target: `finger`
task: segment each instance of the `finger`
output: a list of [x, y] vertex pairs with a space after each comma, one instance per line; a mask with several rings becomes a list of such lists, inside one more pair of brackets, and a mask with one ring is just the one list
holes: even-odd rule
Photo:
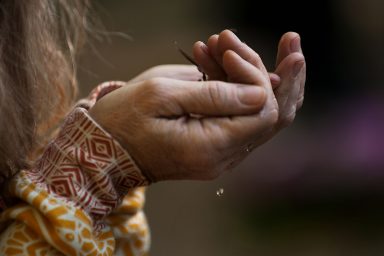
[[269, 73], [269, 78], [273, 89], [275, 89], [280, 85], [281, 81], [281, 80], [280, 76], [274, 73]]
[[193, 49], [193, 54], [196, 61], [199, 65], [200, 69], [207, 74], [210, 80], [217, 80], [226, 81], [227, 77], [224, 70], [222, 68], [209, 53], [208, 47], [203, 43], [203, 42], [199, 41], [194, 44]]
[[223, 66], [228, 76], [228, 80], [232, 82], [240, 83], [245, 84], [251, 84], [265, 86], [269, 85], [269, 82], [262, 72], [262, 71], [239, 56], [238, 54], [231, 50], [227, 50], [223, 55]]
[[[300, 109], [303, 103], [304, 99], [305, 84], [306, 80], [306, 65], [305, 58], [303, 58], [304, 62], [303, 68], [302, 69], [298, 76], [298, 78], [300, 85], [299, 96], [297, 101], [297, 105], [296, 108], [299, 109]], [[300, 47], [300, 52], [302, 55], [302, 51]]]
[[264, 72], [264, 74], [268, 74], [267, 73], [266, 69], [259, 55], [251, 48], [244, 43], [240, 41], [240, 40], [232, 31], [228, 30], [225, 30], [219, 34], [218, 43], [218, 47], [219, 53], [220, 55], [224, 54], [224, 52], [228, 50], [232, 50], [242, 57], [245, 60], [249, 62]]
[[278, 102], [279, 108], [279, 122], [282, 128], [283, 127], [290, 124], [293, 120], [295, 116], [297, 108], [298, 101], [300, 97], [300, 92], [303, 79], [305, 80], [305, 63], [304, 56], [300, 53], [295, 52], [289, 55], [285, 58], [283, 60], [277, 68], [276, 72], [281, 78], [281, 84], [275, 91], [276, 98]]
[[142, 81], [150, 79], [157, 77], [171, 78], [180, 80], [193, 81], [197, 81], [201, 79], [202, 75], [194, 65], [160, 65], [151, 68], [132, 79], [127, 83], [133, 83]]
[[[302, 53], [301, 42], [300, 35], [294, 32], [286, 32], [282, 37], [279, 44], [279, 48], [278, 50], [276, 66], [278, 67], [285, 57], [287, 57], [290, 53], [297, 52]], [[300, 88], [299, 97], [297, 103], [297, 109], [301, 108], [304, 98], [304, 92], [306, 76], [306, 65], [304, 65], [304, 68], [300, 76]]]
[[266, 90], [260, 86], [249, 86], [241, 84], [236, 84], [217, 81], [195, 82], [166, 79], [155, 79], [154, 86], [150, 86], [153, 91], [145, 93], [151, 98], [152, 108], [149, 110], [154, 112], [155, 116], [169, 118], [194, 114], [201, 116], [221, 116], [246, 115], [258, 113], [263, 107], [266, 97]]
[[276, 61], [276, 67], [280, 64], [282, 60], [290, 54], [296, 52], [301, 52], [301, 45], [300, 47], [301, 41], [299, 34], [293, 32], [286, 32], [281, 38], [278, 47], [278, 51]]
[[209, 53], [220, 66], [222, 63], [222, 57], [219, 51], [218, 46], [218, 41], [219, 35], [215, 34], [215, 35], [210, 36], [207, 42], [208, 49]]
[[227, 73], [230, 81], [234, 81], [239, 82], [245, 84], [249, 84], [262, 86], [265, 89], [269, 103], [265, 105], [263, 111], [269, 112], [271, 108], [276, 108], [277, 104], [270, 82], [269, 77], [264, 76], [263, 72], [255, 66], [242, 58], [238, 54], [231, 50], [225, 52], [223, 57], [224, 63], [223, 62], [224, 69]]
[[305, 84], [306, 78], [306, 64], [304, 61], [304, 65], [303, 68], [300, 73], [299, 76], [300, 89], [298, 98], [296, 108], [299, 109], [302, 107], [304, 99]]

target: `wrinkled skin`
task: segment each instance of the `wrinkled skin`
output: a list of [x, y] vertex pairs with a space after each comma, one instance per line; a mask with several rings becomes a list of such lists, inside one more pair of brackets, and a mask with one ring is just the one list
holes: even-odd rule
[[200, 180], [213, 179], [225, 171], [233, 168], [255, 148], [263, 144], [274, 136], [283, 128], [291, 124], [303, 102], [306, 69], [305, 60], [301, 50], [299, 34], [288, 32], [282, 36], [278, 48], [276, 68], [272, 73], [268, 73], [258, 54], [242, 42], [230, 30], [225, 30], [219, 34], [211, 36], [206, 43], [196, 42], [193, 47], [194, 57], [199, 66], [209, 77], [209, 81], [198, 81], [202, 76], [195, 66], [181, 65], [165, 65], [151, 68], [128, 82], [126, 86], [112, 92], [98, 101], [90, 111], [90, 115], [125, 147], [141, 169], [153, 181], [181, 179], [195, 179]]

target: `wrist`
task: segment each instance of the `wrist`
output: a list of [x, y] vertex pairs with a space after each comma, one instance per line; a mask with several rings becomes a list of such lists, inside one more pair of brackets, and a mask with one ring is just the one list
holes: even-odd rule
[[[157, 181], [156, 177], [152, 173], [148, 171], [145, 164], [140, 160], [146, 157], [142, 157], [145, 152], [139, 152], [136, 150], [142, 146], [140, 146], [141, 140], [134, 140], [138, 136], [133, 135], [129, 126], [121, 124], [121, 119], [124, 117], [115, 112], [112, 108], [110, 104], [112, 102], [116, 103], [115, 99], [111, 102], [107, 96], [99, 101], [90, 109], [88, 113], [91, 118], [107, 132], [112, 136], [112, 138], [118, 142], [130, 156], [137, 166], [138, 168], [150, 183]], [[127, 137], [131, 138], [128, 143]]]

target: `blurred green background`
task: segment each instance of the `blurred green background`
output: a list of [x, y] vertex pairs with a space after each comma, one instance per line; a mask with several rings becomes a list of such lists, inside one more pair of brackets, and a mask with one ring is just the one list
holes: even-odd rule
[[[268, 1], [230, 0], [167, 0], [159, 1], [99, 0], [94, 2], [97, 14], [111, 35], [100, 40], [92, 39], [81, 56], [79, 67], [79, 77], [82, 95], [86, 95], [96, 84], [108, 80], [128, 80], [151, 66], [172, 63], [187, 64], [174, 45], [175, 40], [187, 53], [196, 40], [205, 41], [209, 36], [226, 28], [234, 28], [240, 38], [259, 52], [269, 69], [273, 71], [276, 48], [280, 36], [287, 31], [295, 31], [300, 33], [308, 68], [305, 103], [294, 124], [261, 148], [256, 150], [235, 170], [211, 182], [164, 182], [155, 184], [148, 189], [146, 211], [152, 232], [152, 255], [229, 255], [313, 256], [322, 255], [384, 255], [384, 95], [383, 91], [384, 73], [384, 2], [380, 0]], [[132, 39], [116, 36], [114, 32], [128, 34]], [[216, 190], [224, 188], [223, 196], [217, 197]]]

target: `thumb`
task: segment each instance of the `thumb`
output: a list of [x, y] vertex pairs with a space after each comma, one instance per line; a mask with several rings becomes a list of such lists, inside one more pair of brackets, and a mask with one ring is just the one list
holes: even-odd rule
[[262, 109], [266, 99], [266, 93], [264, 88], [260, 86], [237, 84], [218, 81], [207, 81], [203, 82], [174, 80], [169, 79], [167, 86], [166, 94], [162, 101], [166, 106], [161, 107], [160, 116], [169, 116], [174, 117], [189, 114], [195, 114], [205, 116], [222, 116], [245, 115], [249, 115], [257, 113]]

